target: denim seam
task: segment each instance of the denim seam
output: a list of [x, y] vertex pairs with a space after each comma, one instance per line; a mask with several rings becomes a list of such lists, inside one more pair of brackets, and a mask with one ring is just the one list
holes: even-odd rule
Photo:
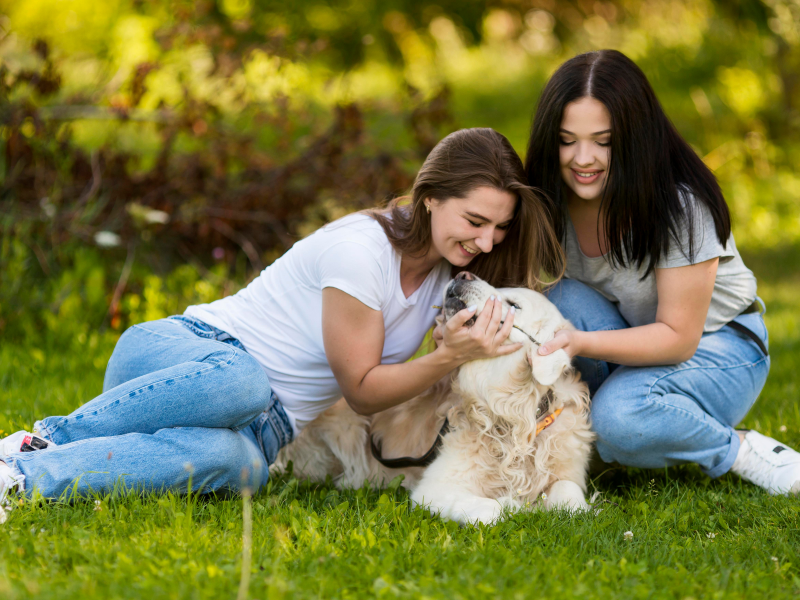
[[[82, 416], [91, 414], [98, 415], [103, 413], [116, 404], [125, 397], [130, 397], [131, 394], [137, 394], [142, 390], [162, 384], [166, 381], [177, 379], [173, 376], [163, 378], [157, 381], [148, 383], [148, 384], [117, 397], [111, 401], [103, 408], [87, 413], [77, 413]], [[228, 360], [209, 365], [208, 367], [182, 377], [193, 376], [199, 376], [209, 372], [217, 368], [223, 368], [230, 365], [238, 355], [238, 351], [225, 343], [226, 347], [232, 352], [232, 356]], [[53, 426], [58, 427], [62, 424], [68, 422], [69, 415]], [[52, 432], [48, 429], [48, 435], [52, 438]]]
[[[208, 339], [215, 339], [218, 334], [213, 331], [202, 331], [194, 324], [201, 321], [193, 320], [189, 321], [179, 316], [178, 318], [170, 317], [167, 320], [177, 324], [182, 327], [183, 327], [199, 337], [202, 337]], [[214, 326], [206, 325], [210, 328]]]
[[[176, 340], [182, 340], [182, 337], [166, 335], [161, 332], [156, 331], [142, 327], [139, 325], [135, 325], [131, 327], [150, 334], [156, 335], [165, 339]], [[233, 345], [217, 339], [213, 335], [210, 337], [206, 337], [203, 335], [197, 334], [193, 331], [189, 331], [205, 340], [220, 344], [224, 347], [229, 348]], [[238, 339], [232, 337], [229, 339], [238, 341]], [[182, 327], [182, 325], [176, 323], [177, 326]]]
[[651, 393], [654, 386], [663, 379], [670, 377], [673, 375], [693, 370], [729, 370], [737, 368], [752, 368], [768, 360], [769, 356], [763, 356], [762, 358], [754, 362], [725, 366], [691, 366], [674, 370], [656, 378], [648, 389], [648, 397]]

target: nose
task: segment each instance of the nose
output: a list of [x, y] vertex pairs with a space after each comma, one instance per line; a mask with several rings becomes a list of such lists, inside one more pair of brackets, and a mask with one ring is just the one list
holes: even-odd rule
[[458, 280], [474, 281], [476, 279], [475, 275], [470, 272], [466, 271], [462, 271], [455, 276], [455, 279]]
[[575, 162], [578, 166], [587, 167], [594, 163], [595, 158], [591, 150], [591, 145], [579, 142], [578, 141], [575, 157]]
[[487, 253], [491, 251], [493, 247], [494, 230], [487, 227], [481, 236], [475, 239], [475, 243], [478, 247], [483, 253]]

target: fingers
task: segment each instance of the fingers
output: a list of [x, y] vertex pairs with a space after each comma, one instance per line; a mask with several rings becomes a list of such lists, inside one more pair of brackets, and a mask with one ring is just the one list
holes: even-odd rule
[[492, 304], [492, 312], [489, 324], [488, 323], [487, 334], [490, 334], [493, 339], [500, 328], [500, 322], [502, 318], [502, 302], [497, 298], [495, 298]]
[[552, 340], [540, 346], [538, 350], [538, 355], [547, 355], [565, 347], [569, 344], [569, 336], [560, 332], [558, 332]]
[[496, 298], [492, 295], [489, 300], [487, 300], [482, 311], [478, 316], [475, 323], [472, 328], [475, 334], [485, 335], [489, 330], [490, 322], [493, 315], [495, 304], [494, 299]]
[[513, 344], [500, 346], [496, 352], [496, 356], [502, 356], [513, 353], [517, 351], [523, 347], [523, 343], [515, 343]]
[[[495, 342], [500, 343], [504, 342], [510, 334], [512, 329], [515, 315], [515, 308], [511, 307], [508, 311], [504, 322], [502, 326], [497, 333], [495, 337]], [[502, 309], [500, 309], [499, 313], [502, 313]]]
[[474, 314], [477, 309], [477, 305], [473, 305], [460, 311], [448, 320], [445, 327], [452, 331], [457, 330], [464, 326], [467, 321], [474, 316]]

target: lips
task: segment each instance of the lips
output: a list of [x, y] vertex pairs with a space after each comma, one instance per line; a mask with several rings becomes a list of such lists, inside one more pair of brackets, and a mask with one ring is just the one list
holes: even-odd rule
[[463, 242], [459, 242], [459, 246], [464, 256], [473, 257], [480, 253], [480, 250], [474, 250], [465, 245]]
[[580, 184], [586, 185], [591, 184], [598, 180], [603, 171], [579, 171], [575, 169], [571, 169], [573, 173], [573, 177], [576, 182]]

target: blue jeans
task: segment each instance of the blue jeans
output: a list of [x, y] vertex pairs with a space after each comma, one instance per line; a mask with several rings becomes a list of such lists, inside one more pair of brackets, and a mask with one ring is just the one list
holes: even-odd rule
[[[673, 365], [645, 367], [620, 366], [576, 356], [573, 362], [589, 386], [592, 394], [591, 419], [597, 438], [597, 448], [602, 460], [636, 467], [657, 468], [684, 463], [697, 463], [710, 477], [718, 477], [731, 469], [741, 443], [734, 428], [745, 416], [755, 402], [766, 381], [770, 361], [750, 338], [726, 326], [715, 332], [703, 334], [695, 355], [687, 361]], [[577, 329], [585, 331], [615, 330], [630, 327], [613, 304], [593, 288], [574, 280], [564, 279], [548, 292], [548, 297]], [[768, 335], [761, 313], [739, 315], [735, 320], [751, 330], [767, 345]]]
[[256, 490], [268, 481], [268, 466], [274, 461], [279, 449], [292, 440], [292, 427], [262, 368], [235, 338], [202, 322], [181, 315], [133, 326], [122, 335], [109, 361], [102, 394], [66, 416], [46, 417], [34, 427], [57, 446], [29, 453], [16, 453], [2, 458], [17, 473], [25, 476], [25, 494], [30, 496], [34, 488], [46, 498], [57, 498], [66, 493], [108, 492], [120, 488], [152, 491], [192, 489], [206, 491], [249, 488]]

